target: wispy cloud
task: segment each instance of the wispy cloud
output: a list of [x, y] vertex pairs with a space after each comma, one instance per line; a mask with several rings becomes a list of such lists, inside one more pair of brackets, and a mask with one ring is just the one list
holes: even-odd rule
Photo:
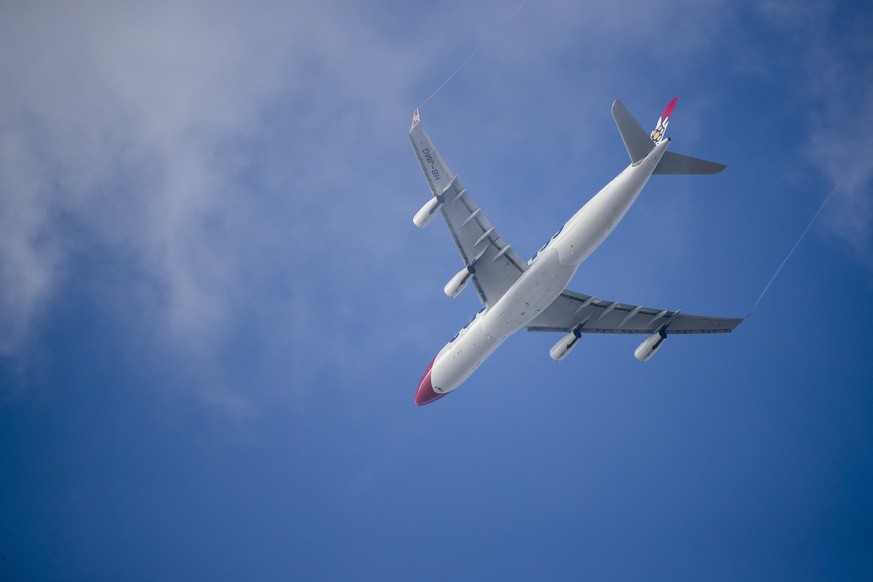
[[[868, 267], [873, 268], [873, 128], [873, 41], [866, 32], [873, 23], [873, 14], [869, 11], [842, 10], [839, 5], [827, 2], [806, 4], [803, 11], [785, 4], [769, 1], [761, 6], [762, 13], [778, 35], [785, 39], [798, 73], [798, 91], [807, 106], [807, 114], [802, 120], [808, 129], [806, 151], [809, 162], [825, 176], [835, 195], [825, 212], [823, 224], [831, 234], [848, 246], [856, 257]], [[822, 192], [823, 199], [829, 192]]]
[[[10, 5], [2, 8], [0, 73], [6, 81], [0, 102], [0, 350], [8, 355], [22, 351], [44, 307], [77, 277], [77, 257], [98, 250], [117, 268], [106, 280], [92, 283], [108, 300], [123, 303], [157, 338], [201, 359], [218, 350], [232, 325], [235, 311], [258, 296], [251, 279], [268, 277], [274, 257], [264, 257], [269, 248], [282, 249], [291, 257], [278, 259], [285, 267], [309, 251], [319, 230], [331, 241], [338, 225], [321, 221], [328, 214], [317, 190], [356, 170], [352, 164], [338, 172], [334, 154], [349, 154], [348, 136], [362, 130], [359, 124], [342, 125], [342, 107], [362, 98], [370, 109], [369, 123], [385, 122], [385, 108], [372, 107], [383, 93], [404, 95], [402, 88], [384, 86], [394, 67], [409, 67], [404, 56], [395, 56], [365, 28], [355, 29], [347, 11], [322, 3], [242, 8], [230, 3], [166, 2], [42, 6], [35, 4]], [[363, 66], [371, 58], [387, 68], [373, 80]], [[256, 175], [259, 169], [280, 169], [273, 178]], [[212, 399], [234, 402], [233, 396]]]

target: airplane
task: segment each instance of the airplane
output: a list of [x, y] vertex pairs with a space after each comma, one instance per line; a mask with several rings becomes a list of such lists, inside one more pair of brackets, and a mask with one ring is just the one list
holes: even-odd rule
[[499, 235], [456, 176], [452, 174], [423, 128], [418, 108], [414, 112], [409, 137], [433, 195], [413, 217], [414, 225], [423, 229], [438, 212], [443, 216], [465, 266], [445, 285], [444, 293], [453, 299], [472, 281], [483, 307], [437, 354], [428, 365], [415, 392], [414, 405], [430, 404], [456, 389], [511, 335], [525, 326], [530, 331], [564, 333], [560, 340], [550, 349], [550, 358], [560, 362], [577, 346], [582, 333], [619, 333], [648, 335], [633, 354], [641, 362], [647, 361], [662, 347], [668, 335], [732, 332], [744, 318], [708, 317], [605, 300], [566, 289], [579, 266], [600, 245], [622, 219], [653, 174], [717, 174], [727, 166], [667, 151], [671, 138], [664, 136], [678, 96], [667, 105], [652, 132], [648, 134], [618, 98], [612, 105], [612, 115], [632, 162], [585, 204], [551, 238], [530, 261], [524, 261]]

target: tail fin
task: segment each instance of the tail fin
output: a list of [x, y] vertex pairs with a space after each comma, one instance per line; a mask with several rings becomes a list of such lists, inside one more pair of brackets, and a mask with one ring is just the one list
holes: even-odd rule
[[661, 116], [660, 116], [655, 128], [650, 135], [651, 139], [655, 144], [659, 143], [663, 140], [669, 120], [679, 96], [677, 96], [666, 106]]
[[[619, 99], [615, 100], [612, 106], [612, 114], [625, 146], [633, 164], [637, 163], [647, 156], [658, 143], [665, 139], [665, 132], [674, 108], [678, 98], [677, 96], [667, 106], [662, 113], [654, 130], [649, 134], [642, 127]], [[653, 174], [714, 174], [724, 170], [725, 165], [667, 151], [664, 154]]]

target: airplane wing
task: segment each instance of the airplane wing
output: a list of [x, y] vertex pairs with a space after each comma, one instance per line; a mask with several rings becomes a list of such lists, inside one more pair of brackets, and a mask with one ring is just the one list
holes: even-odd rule
[[527, 327], [528, 331], [555, 332], [569, 333], [575, 329], [583, 333], [605, 333], [652, 334], [663, 329], [668, 335], [679, 334], [708, 333], [729, 333], [742, 322], [744, 318], [726, 318], [689, 315], [676, 311], [663, 310], [609, 301], [570, 291], [565, 291]]
[[436, 202], [432, 200], [427, 203], [437, 205], [430, 210], [434, 212], [438, 208], [444, 219], [465, 266], [469, 269], [480, 300], [484, 304], [493, 304], [505, 293], [527, 268], [527, 264], [499, 235], [480, 209], [471, 198], [457, 176], [452, 174], [421, 125], [417, 109], [408, 135]]

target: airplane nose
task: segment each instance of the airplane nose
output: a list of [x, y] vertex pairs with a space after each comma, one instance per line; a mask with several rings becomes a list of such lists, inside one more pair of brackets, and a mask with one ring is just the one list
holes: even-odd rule
[[435, 391], [434, 391], [431, 380], [431, 371], [435, 358], [433, 359], [428, 366], [421, 379], [414, 398], [414, 403], [419, 406], [430, 403], [446, 395]]

